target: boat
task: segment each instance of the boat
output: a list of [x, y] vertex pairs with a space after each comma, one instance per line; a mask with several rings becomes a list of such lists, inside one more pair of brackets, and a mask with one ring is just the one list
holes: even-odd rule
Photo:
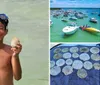
[[95, 28], [89, 27], [90, 28], [86, 28], [85, 30], [91, 32], [100, 32], [100, 30], [99, 30]]
[[70, 26], [67, 26], [62, 29], [63, 33], [67, 34], [65, 35], [70, 35], [75, 33], [78, 29], [80, 27], [73, 25], [75, 26], [71, 25], [68, 25]]
[[80, 26], [81, 29], [84, 30], [91, 32], [96, 32], [100, 33], [100, 30], [97, 29], [89, 26]]
[[88, 16], [88, 14], [83, 14], [86, 19]]
[[73, 20], [77, 20], [77, 18], [75, 17], [71, 17], [68, 19]]
[[98, 21], [94, 18], [90, 18], [90, 22], [97, 23]]
[[50, 26], [54, 25], [53, 24], [52, 20], [50, 20]]
[[65, 22], [69, 21], [65, 18], [62, 18], [61, 21]]
[[84, 17], [84, 15], [79, 13], [75, 13], [75, 17], [79, 19], [83, 19]]

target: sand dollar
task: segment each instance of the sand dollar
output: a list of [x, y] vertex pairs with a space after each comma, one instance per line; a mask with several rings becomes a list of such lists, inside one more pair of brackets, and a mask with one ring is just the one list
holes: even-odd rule
[[100, 52], [99, 48], [97, 47], [92, 47], [91, 49], [90, 47], [90, 52], [94, 54], [96, 54]]
[[93, 65], [96, 70], [100, 70], [100, 63], [94, 63]]
[[14, 37], [11, 41], [11, 45], [12, 47], [16, 47], [18, 43], [19, 44], [20, 44], [20, 40], [16, 37]]
[[50, 73], [52, 76], [56, 76], [57, 75], [61, 72], [61, 68], [59, 66], [55, 66], [50, 69]]
[[79, 56], [79, 54], [77, 53], [73, 53], [72, 56], [74, 58], [78, 58]]
[[50, 68], [54, 67], [55, 65], [55, 61], [51, 60], [53, 61], [50, 61]]
[[68, 52], [63, 54], [63, 58], [67, 59], [70, 58], [71, 58], [71, 53]]
[[71, 52], [73, 53], [78, 52], [78, 47], [71, 47], [70, 49], [70, 53]]
[[100, 59], [100, 55], [98, 54], [91, 54], [91, 59], [95, 61], [99, 61]]
[[77, 75], [79, 78], [83, 78], [82, 79], [87, 77], [87, 71], [84, 69], [80, 69], [77, 71]]
[[87, 47], [81, 47], [80, 50], [80, 52], [89, 52], [89, 48]]
[[81, 53], [83, 54], [80, 54], [79, 58], [84, 61], [91, 59], [90, 58], [89, 54], [85, 53]]
[[64, 59], [60, 59], [56, 61], [56, 65], [59, 66], [63, 66], [65, 64], [65, 60]]
[[62, 68], [62, 72], [66, 75], [68, 75], [72, 73], [73, 72], [73, 68], [70, 66], [66, 66]]
[[54, 51], [54, 53], [58, 53], [62, 50], [59, 48], [55, 48]]
[[62, 54], [60, 53], [56, 53], [58, 54], [54, 54], [53, 58], [56, 59], [60, 59], [62, 56]]
[[84, 64], [84, 68], [88, 70], [92, 69], [93, 66], [91, 62], [89, 61], [85, 61]]
[[66, 62], [67, 65], [71, 65], [73, 62], [73, 60], [71, 59], [67, 59]]
[[79, 60], [74, 60], [72, 66], [74, 69], [81, 69], [83, 66], [83, 62]]
[[63, 47], [62, 52], [68, 52], [68, 48], [64, 48]]

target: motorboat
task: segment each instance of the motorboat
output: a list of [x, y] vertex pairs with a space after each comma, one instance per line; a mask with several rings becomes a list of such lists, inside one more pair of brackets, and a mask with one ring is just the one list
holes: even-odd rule
[[75, 13], [75, 17], [79, 19], [83, 19], [84, 17], [84, 15], [79, 13]]
[[71, 17], [68, 19], [73, 20], [77, 20], [77, 18], [75, 17]]
[[84, 30], [91, 32], [99, 32], [100, 34], [100, 30], [97, 29], [89, 26], [80, 26], [81, 29]]
[[100, 34], [100, 30], [97, 29], [92, 27], [88, 27], [90, 28], [85, 28], [86, 31], [93, 32], [99, 32]]
[[53, 24], [52, 20], [50, 20], [50, 26], [54, 25]]
[[70, 35], [75, 33], [78, 29], [80, 27], [73, 25], [75, 26], [71, 25], [68, 25], [70, 26], [67, 26], [62, 29], [63, 33], [67, 34], [65, 35]]
[[90, 22], [97, 23], [98, 21], [94, 18], [90, 18]]
[[88, 14], [83, 14], [86, 19], [88, 16]]
[[62, 18], [61, 21], [65, 22], [69, 21], [65, 18]]

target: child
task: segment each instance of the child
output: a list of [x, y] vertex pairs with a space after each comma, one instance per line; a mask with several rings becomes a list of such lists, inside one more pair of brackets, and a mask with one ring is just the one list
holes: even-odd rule
[[19, 58], [19, 53], [21, 52], [22, 46], [21, 44], [17, 44], [17, 46], [16, 47], [12, 47], [9, 45], [3, 43], [3, 40], [6, 35], [8, 32], [8, 31], [7, 27], [9, 22], [8, 17], [4, 14], [0, 14], [0, 85], [13, 85], [13, 76], [16, 80], [20, 80], [22, 76], [22, 72]]

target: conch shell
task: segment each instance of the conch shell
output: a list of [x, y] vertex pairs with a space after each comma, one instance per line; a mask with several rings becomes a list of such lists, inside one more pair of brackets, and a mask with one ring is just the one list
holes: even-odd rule
[[14, 37], [11, 41], [11, 45], [12, 47], [16, 47], [17, 44], [20, 44], [20, 40], [18, 38]]

